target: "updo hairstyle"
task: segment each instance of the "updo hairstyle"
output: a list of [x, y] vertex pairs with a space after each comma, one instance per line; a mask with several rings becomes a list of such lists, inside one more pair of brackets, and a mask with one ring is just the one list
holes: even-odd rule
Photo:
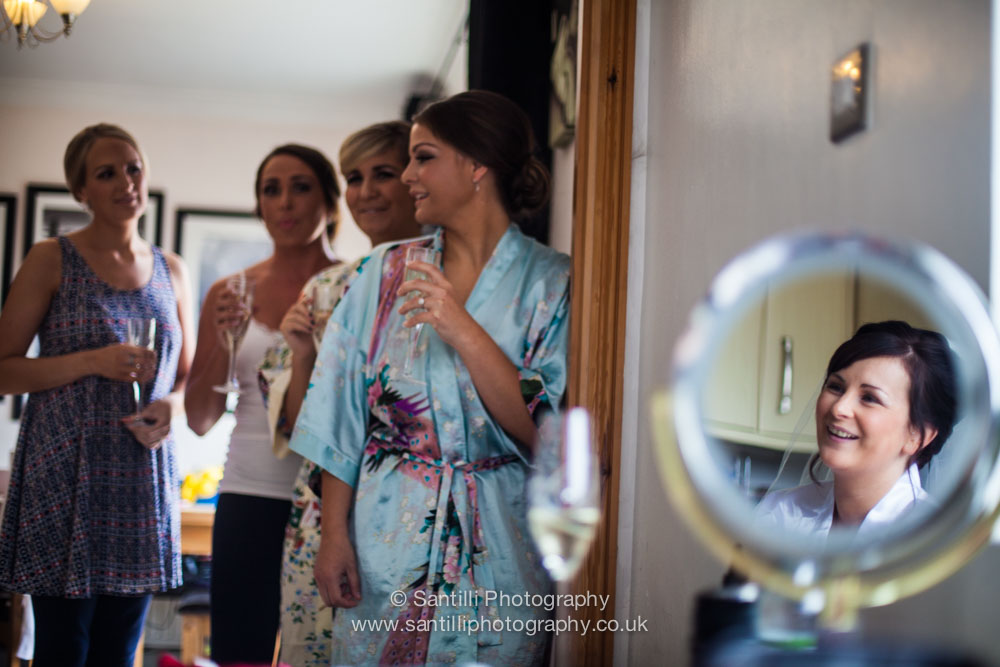
[[549, 201], [550, 177], [547, 169], [534, 155], [536, 144], [528, 117], [514, 102], [499, 94], [482, 90], [470, 90], [432, 104], [414, 118], [414, 122], [427, 127], [431, 133], [478, 163], [491, 169], [495, 175], [502, 203], [508, 215], [515, 220], [522, 219], [541, 209]]

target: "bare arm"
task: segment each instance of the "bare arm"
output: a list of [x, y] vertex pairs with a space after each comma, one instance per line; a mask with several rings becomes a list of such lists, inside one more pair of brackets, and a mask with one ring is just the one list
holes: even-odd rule
[[223, 347], [219, 325], [219, 309], [225, 307], [225, 280], [220, 280], [210, 288], [203, 304], [198, 327], [197, 344], [187, 380], [187, 385], [184, 397], [184, 406], [189, 427], [199, 435], [204, 435], [217, 421], [224, 412], [226, 403], [226, 395], [215, 391], [211, 387], [224, 383], [228, 369], [228, 350]]
[[309, 297], [303, 296], [287, 312], [280, 325], [280, 329], [291, 351], [291, 375], [283, 400], [282, 411], [287, 425], [290, 430], [296, 422], [309, 382], [313, 366], [317, 356], [313, 338], [314, 322], [312, 317]]
[[322, 471], [322, 503], [320, 548], [314, 566], [314, 574], [321, 597], [325, 604], [335, 607], [354, 607], [361, 601], [361, 591], [355, 551], [348, 534], [348, 515], [355, 494], [352, 487], [330, 473]]
[[[25, 356], [32, 341], [42, 324], [61, 281], [61, 260], [58, 242], [53, 239], [39, 242], [32, 247], [14, 281], [0, 316], [0, 394], [13, 394], [40, 391], [67, 384], [89, 375], [100, 375], [114, 380], [129, 381], [136, 379], [144, 381], [152, 378], [155, 353], [137, 346], [118, 344], [53, 357], [29, 358]], [[136, 360], [144, 362], [147, 369], [145, 374], [136, 375]]]

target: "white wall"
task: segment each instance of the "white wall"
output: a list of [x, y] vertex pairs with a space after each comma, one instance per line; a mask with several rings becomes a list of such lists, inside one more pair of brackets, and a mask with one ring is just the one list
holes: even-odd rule
[[[626, 385], [637, 383], [636, 397], [646, 397], [667, 381], [671, 350], [695, 302], [727, 259], [762, 238], [791, 228], [861, 229], [928, 241], [960, 264], [985, 288], [989, 278], [990, 5], [987, 0], [940, 2], [933, 0], [847, 0], [835, 3], [795, 0], [759, 0], [750, 4], [723, 0], [639, 0], [639, 54], [634, 173], [646, 175], [646, 188], [633, 188], [631, 263], [642, 273], [630, 292]], [[649, 619], [649, 632], [620, 637], [619, 662], [679, 664], [687, 657], [692, 599], [697, 590], [717, 584], [723, 568], [693, 538], [666, 498], [651, 451], [646, 404], [623, 429], [623, 448], [635, 461], [622, 471], [622, 525], [633, 527], [629, 560], [619, 568], [619, 590], [628, 603], [622, 613]], [[1000, 564], [994, 548], [949, 581], [918, 597], [862, 616], [868, 632], [950, 642], [1000, 658], [992, 621], [1000, 607], [1000, 585], [992, 574]], [[836, 58], [864, 40], [874, 46], [874, 124], [868, 131], [837, 146], [828, 141], [829, 70]]]

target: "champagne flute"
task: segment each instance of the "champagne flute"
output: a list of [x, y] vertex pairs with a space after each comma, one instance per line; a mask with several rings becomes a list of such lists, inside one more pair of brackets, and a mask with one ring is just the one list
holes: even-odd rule
[[[412, 374], [414, 363], [418, 355], [418, 345], [423, 326], [422, 322], [412, 327], [409, 334], [407, 349], [402, 372], [404, 376], [415, 380]], [[422, 262], [438, 266], [440, 261], [440, 251], [434, 248], [420, 247], [408, 247], [406, 255], [406, 263], [408, 268], [411, 262]], [[415, 269], [407, 268], [404, 276], [404, 281], [416, 280], [421, 279], [425, 281], [428, 277], [425, 272]], [[418, 291], [413, 291], [406, 298], [418, 298], [424, 296]], [[424, 311], [424, 309], [416, 309], [411, 312], [411, 316]]]
[[590, 416], [584, 408], [573, 408], [567, 412], [559, 438], [541, 437], [535, 459], [535, 466], [528, 483], [529, 504], [528, 517], [529, 528], [542, 557], [542, 564], [555, 582], [566, 582], [571, 580], [580, 567], [594, 538], [600, 516], [600, 494], [597, 457], [594, 449]]
[[337, 300], [337, 290], [333, 282], [316, 282], [312, 288], [312, 312], [314, 321], [313, 336], [315, 345], [318, 350], [327, 324]]
[[[133, 317], [126, 320], [126, 331], [128, 344], [155, 350], [156, 318]], [[135, 418], [139, 420], [142, 411], [141, 392], [138, 380], [133, 380], [132, 385], [134, 398], [136, 407]]]
[[236, 295], [240, 321], [236, 326], [223, 330], [222, 334], [228, 348], [229, 358], [229, 365], [226, 384], [213, 386], [213, 390], [222, 393], [240, 393], [240, 388], [236, 372], [236, 353], [240, 343], [248, 328], [253, 302], [253, 284], [247, 280], [245, 273], [241, 271], [240, 273], [229, 278], [226, 283], [227, 289]]

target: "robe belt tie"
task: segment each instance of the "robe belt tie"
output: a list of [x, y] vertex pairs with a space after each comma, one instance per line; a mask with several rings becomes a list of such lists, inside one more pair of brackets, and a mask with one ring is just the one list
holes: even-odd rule
[[431, 538], [431, 548], [428, 566], [428, 587], [433, 588], [443, 576], [445, 554], [441, 551], [442, 539], [446, 525], [449, 500], [453, 501], [453, 481], [456, 473], [460, 473], [466, 486], [471, 512], [471, 537], [460, 525], [463, 553], [470, 553], [472, 582], [479, 594], [477, 612], [480, 624], [477, 640], [480, 646], [501, 644], [500, 633], [493, 630], [486, 618], [497, 616], [496, 608], [486, 606], [486, 591], [494, 591], [495, 581], [480, 519], [475, 473], [495, 469], [519, 460], [519, 456], [512, 454], [483, 458], [473, 462], [440, 460], [401, 448], [398, 444], [372, 439], [367, 449], [369, 454], [380, 448], [399, 457], [401, 463], [408, 461], [422, 463], [440, 471], [435, 518]]

